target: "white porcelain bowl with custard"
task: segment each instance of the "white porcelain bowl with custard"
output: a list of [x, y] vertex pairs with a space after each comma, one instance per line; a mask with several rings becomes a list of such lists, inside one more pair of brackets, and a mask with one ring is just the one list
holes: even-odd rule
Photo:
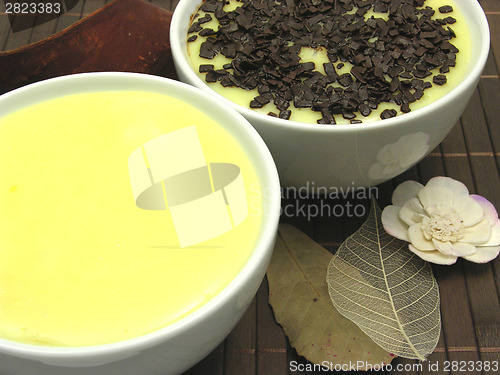
[[390, 179], [403, 172], [421, 160], [441, 142], [456, 123], [463, 112], [478, 82], [487, 58], [490, 44], [489, 29], [485, 15], [477, 0], [458, 0], [454, 1], [465, 18], [471, 39], [470, 59], [463, 77], [449, 93], [425, 106], [407, 113], [383, 120], [359, 124], [323, 125], [286, 120], [272, 117], [234, 103], [213, 90], [191, 67], [187, 51], [187, 38], [189, 25], [193, 16], [202, 0], [181, 0], [175, 9], [171, 25], [171, 46], [176, 69], [181, 80], [202, 89], [218, 99], [227, 106], [237, 109], [257, 130], [268, 146], [276, 163], [282, 185], [294, 187], [361, 187], [374, 186]]
[[[242, 116], [215, 98], [191, 86], [164, 78], [140, 74], [111, 72], [79, 74], [52, 79], [29, 85], [0, 96], [0, 123], [7, 127], [9, 117], [44, 102], [89, 93], [100, 94], [95, 107], [80, 109], [96, 121], [100, 121], [101, 108], [108, 110], [107, 95], [130, 91], [170, 97], [193, 106], [217, 124], [238, 146], [249, 162], [260, 187], [262, 205], [248, 208], [248, 216], [236, 227], [208, 242], [179, 249], [175, 235], [168, 236], [169, 221], [167, 211], [149, 211], [135, 206], [127, 169], [128, 150], [123, 154], [121, 144], [140, 144], [141, 128], [149, 125], [154, 111], [162, 109], [143, 102], [121, 119], [131, 125], [127, 132], [119, 132], [123, 124], [110, 118], [102, 126], [119, 130], [107, 143], [92, 137], [96, 134], [107, 134], [107, 130], [96, 128], [91, 122], [74, 127], [79, 118], [66, 115], [54, 134], [44, 128], [52, 126], [50, 118], [60, 116], [55, 112], [50, 112], [49, 121], [42, 124], [42, 113], [30, 124], [14, 123], [26, 129], [2, 151], [0, 169], [2, 186], [17, 183], [2, 192], [2, 199], [10, 208], [2, 207], [3, 223], [19, 220], [27, 225], [18, 229], [24, 234], [7, 243], [2, 239], [1, 251], [3, 266], [12, 252], [25, 251], [23, 244], [38, 236], [32, 256], [24, 259], [19, 270], [1, 268], [0, 283], [18, 290], [28, 286], [40, 292], [29, 297], [43, 304], [44, 294], [53, 299], [51, 287], [63, 290], [63, 295], [44, 311], [28, 311], [20, 307], [25, 301], [14, 299], [13, 306], [2, 305], [2, 314], [16, 320], [20, 314], [38, 314], [37, 321], [50, 318], [51, 314], [61, 313], [68, 327], [47, 327], [57, 334], [73, 336], [80, 345], [60, 344], [38, 332], [12, 339], [7, 336], [29, 331], [33, 327], [20, 321], [17, 328], [3, 326], [0, 339], [0, 373], [30, 375], [127, 375], [180, 374], [209, 354], [232, 330], [251, 302], [264, 276], [272, 252], [279, 219], [280, 196], [278, 175], [271, 155], [258, 133]], [[87, 331], [79, 326], [93, 320], [104, 329], [114, 324], [119, 317], [105, 308], [107, 300], [123, 293], [125, 306], [133, 306], [126, 313], [141, 309], [143, 300], [151, 304], [144, 313], [159, 306], [169, 306], [169, 301], [163, 301], [169, 289], [183, 291], [183, 282], [175, 280], [161, 287], [157, 297], [150, 297], [164, 273], [174, 272], [181, 265], [167, 264], [148, 282], [139, 279], [151, 277], [157, 264], [174, 252], [189, 258], [195, 252], [216, 258], [223, 244], [238, 255], [238, 228], [243, 228], [245, 221], [257, 223], [252, 228], [252, 245], [241, 266], [221, 289], [197, 308], [166, 325], [136, 336], [114, 342], [112, 333], [105, 343], [94, 342], [92, 335], [78, 342]], [[154, 232], [145, 227], [146, 236], [139, 237], [139, 228], [128, 227], [124, 230], [114, 224], [122, 219], [116, 212], [140, 214], [139, 222], [155, 214], [162, 223]], [[197, 126], [205, 157], [212, 163], [225, 162], [224, 145], [213, 150], [206, 145], [214, 128], [203, 130], [204, 124], [188, 124]], [[75, 217], [64, 221], [64, 213], [57, 227], [49, 224], [61, 212], [71, 214], [74, 205], [96, 191], [101, 203], [94, 206], [88, 200], [82, 209], [90, 215], [88, 220]], [[212, 170], [216, 193], [225, 188], [226, 204], [222, 204], [222, 213], [232, 210], [235, 222], [233, 193], [240, 197], [241, 190], [229, 190], [225, 184], [236, 168], [232, 165], [221, 182], [216, 181], [216, 168]], [[90, 311], [79, 320], [64, 316], [67, 307], [75, 303]], [[53, 182], [43, 177], [58, 171], [52, 176], [57, 179], [63, 169], [73, 178], [57, 188], [49, 188]], [[88, 293], [77, 278], [85, 279], [97, 294], [104, 292], [102, 299], [93, 302], [79, 301], [79, 293], [92, 300], [94, 292]], [[156, 136], [163, 132], [162, 126], [174, 120], [167, 116], [149, 127]], [[46, 200], [55, 199], [59, 204], [47, 210], [37, 210], [46, 203], [38, 194], [41, 190]], [[35, 198], [30, 214], [23, 214], [26, 200], [15, 197]], [[99, 169], [103, 172], [80, 193], [78, 189]], [[95, 257], [92, 252], [104, 242], [116, 241], [123, 241], [114, 246], [104, 246]], [[34, 278], [41, 267], [46, 267], [47, 282]], [[203, 278], [189, 266], [186, 272], [188, 279]], [[14, 137], [17, 129], [1, 128], [3, 136]], [[125, 209], [114, 205], [121, 194], [119, 190], [123, 190]], [[32, 166], [55, 155], [58, 162]], [[125, 263], [131, 267], [118, 283], [114, 275], [122, 275]], [[59, 232], [64, 228], [80, 236], [75, 238]], [[17, 143], [28, 144], [29, 140], [36, 151], [20, 147]], [[147, 317], [139, 315], [136, 322], [148, 325]], [[50, 258], [56, 246], [63, 246], [63, 251]], [[161, 163], [180, 165], [181, 160], [165, 160]], [[184, 128], [183, 119], [189, 115], [181, 112], [179, 128]], [[136, 293], [137, 301], [126, 301], [129, 294]], [[73, 160], [81, 169], [73, 170], [68, 160]], [[96, 266], [79, 275], [79, 271], [91, 264]], [[125, 178], [119, 185], [113, 185], [120, 174]], [[57, 258], [65, 258], [73, 271], [64, 268], [64, 261]], [[34, 178], [26, 177], [23, 168], [29, 169]], [[81, 287], [67, 290], [65, 286], [73, 283]], [[20, 278], [16, 285], [10, 285], [11, 278]], [[113, 259], [104, 269], [100, 266], [109, 259]], [[64, 142], [74, 142], [71, 147], [65, 149]], [[242, 166], [240, 175], [249, 176]], [[156, 168], [152, 163], [149, 167], [154, 175]], [[113, 155], [118, 155], [118, 162], [113, 164]], [[200, 272], [209, 265], [203, 264], [198, 268]], [[142, 276], [135, 272], [144, 266]], [[149, 156], [149, 146], [143, 145], [145, 151]], [[146, 242], [141, 251], [134, 249]], [[18, 149], [30, 155], [16, 154]], [[10, 290], [2, 289], [2, 298]], [[60, 148], [68, 154], [58, 155]], [[233, 238], [233, 242], [225, 242], [224, 238]], [[152, 257], [143, 265], [143, 258]], [[82, 147], [79, 140], [89, 144]], [[185, 185], [181, 192], [191, 189]]]

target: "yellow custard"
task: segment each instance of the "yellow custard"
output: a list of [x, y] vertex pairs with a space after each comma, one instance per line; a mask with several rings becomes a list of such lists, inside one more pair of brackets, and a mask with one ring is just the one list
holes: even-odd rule
[[82, 346], [115, 342], [151, 332], [179, 320], [214, 298], [238, 273], [252, 252], [261, 222], [259, 215], [249, 214], [242, 223], [226, 233], [201, 243], [181, 249], [170, 211], [139, 209], [134, 200], [127, 161], [133, 151], [156, 137], [195, 125], [206, 161], [230, 163], [239, 166], [251, 207], [258, 208], [262, 203], [255, 193], [260, 187], [256, 174], [246, 154], [233, 137], [209, 117], [190, 105], [163, 94], [134, 91], [118, 91], [76, 94], [40, 103], [10, 114], [0, 120], [0, 333], [0, 337], [25, 343], [56, 346]]
[[[450, 72], [446, 74], [447, 83], [441, 86], [434, 84], [431, 88], [425, 89], [423, 97], [408, 105], [412, 111], [425, 106], [444, 96], [460, 83], [466, 75], [471, 56], [471, 39], [466, 20], [455, 1], [431, 0], [426, 0], [424, 6], [434, 8], [435, 14], [431, 17], [435, 19], [449, 17], [455, 18], [456, 22], [449, 25], [457, 36], [450, 41], [460, 51], [456, 55], [456, 66], [450, 68]], [[200, 48], [202, 43], [207, 40], [207, 36], [198, 35], [196, 40], [186, 44], [190, 63], [193, 69], [204, 82], [205, 74], [199, 73], [199, 66], [205, 64], [213, 64], [215, 70], [220, 69], [231, 60], [219, 53], [212, 59], [200, 58]], [[249, 103], [259, 94], [257, 89], [245, 90], [238, 87], [224, 87], [218, 82], [208, 82], [209, 87], [219, 94], [244, 107], [250, 108]], [[325, 75], [323, 64], [329, 62], [326, 50], [321, 48], [302, 47], [299, 54], [301, 63], [311, 62], [315, 64], [315, 70]], [[291, 101], [289, 109], [291, 113], [290, 120], [307, 123], [316, 123], [321, 117], [321, 113], [307, 108], [296, 108]], [[397, 104], [383, 102], [366, 117], [357, 112], [356, 119], [364, 122], [368, 122], [380, 120], [380, 114], [387, 109], [394, 109], [398, 115], [404, 114]], [[353, 66], [351, 63], [338, 60], [334, 65], [339, 75], [350, 72]], [[278, 115], [279, 111], [272, 101], [261, 108], [252, 108], [253, 110], [265, 114], [272, 112]], [[237, 0], [229, 0], [224, 7], [224, 11], [232, 11], [243, 4]], [[219, 25], [212, 12], [212, 20], [202, 24], [203, 28], [211, 28], [218, 31]], [[388, 13], [375, 13], [371, 10], [364, 15], [365, 21], [371, 17], [387, 19]], [[450, 5], [454, 8], [451, 13], [442, 14], [437, 9], [444, 5]], [[334, 115], [337, 124], [347, 124], [351, 121], [341, 115]], [[199, 9], [197, 17], [193, 17], [193, 22], [207, 14]], [[432, 74], [439, 74], [439, 69], [433, 69]], [[432, 76], [428, 76], [425, 81], [432, 82]], [[386, 81], [391, 80], [386, 74]], [[357, 11], [355, 6], [351, 13]], [[339, 87], [338, 82], [332, 85]], [[197, 34], [193, 33], [187, 36]]]

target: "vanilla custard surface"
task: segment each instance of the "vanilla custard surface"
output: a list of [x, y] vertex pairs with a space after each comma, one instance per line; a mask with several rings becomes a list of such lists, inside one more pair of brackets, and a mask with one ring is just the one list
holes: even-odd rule
[[[449, 41], [460, 51], [456, 54], [456, 66], [450, 68], [450, 72], [446, 74], [447, 83], [441, 86], [435, 84], [430, 88], [426, 89], [422, 98], [408, 105], [412, 111], [423, 107], [433, 102], [447, 94], [461, 82], [466, 76], [471, 57], [472, 42], [466, 18], [457, 4], [452, 0], [426, 0], [423, 7], [430, 7], [436, 11], [432, 19], [450, 17], [456, 18], [456, 22], [448, 26], [452, 28], [457, 36]], [[219, 53], [212, 59], [206, 59], [199, 56], [201, 45], [208, 37], [199, 35], [195, 41], [187, 43], [187, 50], [190, 63], [192, 68], [201, 79], [205, 82], [205, 75], [199, 72], [199, 66], [205, 64], [213, 64], [215, 70], [220, 69], [231, 60]], [[250, 108], [249, 103], [259, 94], [257, 89], [246, 90], [236, 87], [224, 87], [218, 82], [208, 82], [208, 86], [222, 96], [246, 108]], [[314, 70], [324, 74], [323, 63], [329, 62], [326, 50], [322, 48], [315, 49], [303, 46], [299, 54], [301, 63], [312, 62], [316, 65]], [[291, 112], [290, 120], [306, 123], [316, 123], [321, 117], [321, 113], [314, 111], [309, 108], [296, 108], [292, 101], [289, 108]], [[357, 112], [356, 119], [366, 122], [378, 121], [382, 112], [386, 109], [394, 109], [398, 115], [403, 114], [399, 106], [392, 103], [383, 102], [366, 117]], [[352, 63], [339, 61], [334, 64], [339, 75], [351, 72]], [[251, 108], [255, 111], [264, 114], [271, 112], [278, 114], [276, 106], [271, 102], [260, 108]], [[235, 0], [229, 0], [224, 7], [224, 11], [232, 11], [243, 4]], [[216, 31], [220, 25], [214, 16], [211, 21], [203, 24], [203, 28], [211, 28]], [[387, 19], [387, 13], [376, 13], [369, 11], [364, 17], [366, 21], [370, 17]], [[452, 13], [441, 14], [437, 9], [444, 5], [450, 5], [454, 8]], [[335, 115], [336, 124], [350, 124], [349, 120], [344, 118], [340, 115]], [[200, 10], [196, 13], [201, 17], [207, 14]], [[423, 80], [432, 82], [432, 75]], [[432, 74], [439, 74], [436, 68]], [[353, 12], [358, 8], [354, 7]], [[332, 86], [339, 86], [337, 83]], [[192, 19], [196, 21], [198, 17]]]
[[[25, 343], [55, 346], [82, 346], [108, 343], [132, 338], [158, 329], [179, 320], [210, 301], [235, 277], [250, 255], [260, 229], [260, 185], [248, 158], [240, 146], [219, 124], [188, 104], [162, 94], [123, 91], [77, 94], [41, 103], [0, 118], [0, 314], [0, 337]], [[206, 161], [232, 163], [240, 167], [250, 207], [248, 216], [241, 224], [225, 234], [194, 246], [180, 248], [169, 212], [139, 209], [132, 194], [127, 160], [133, 150], [160, 135], [191, 125], [196, 126]]]

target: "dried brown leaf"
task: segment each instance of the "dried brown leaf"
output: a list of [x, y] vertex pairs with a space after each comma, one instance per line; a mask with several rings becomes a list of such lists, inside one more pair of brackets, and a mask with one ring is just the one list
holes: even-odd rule
[[269, 287], [269, 301], [272, 307], [277, 321], [283, 328], [291, 344], [301, 356], [314, 363], [332, 368], [337, 365], [356, 363], [357, 370], [372, 366], [380, 366], [391, 362], [394, 356], [386, 352], [377, 345], [353, 323], [337, 312], [330, 299], [326, 278], [327, 267], [333, 255], [293, 226], [281, 224], [272, 259], [267, 272]]

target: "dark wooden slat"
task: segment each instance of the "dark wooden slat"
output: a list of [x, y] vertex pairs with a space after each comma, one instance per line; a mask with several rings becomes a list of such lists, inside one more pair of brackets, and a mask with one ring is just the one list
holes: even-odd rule
[[[338, 248], [344, 239], [341, 233], [341, 222], [340, 218], [336, 217], [320, 217], [315, 222], [315, 233], [314, 237], [316, 241], [328, 250], [333, 254]], [[322, 204], [327, 204], [332, 205], [339, 204], [339, 201], [334, 199], [325, 200]]]
[[59, 18], [58, 19], [56, 27], [56, 32], [60, 31], [70, 26], [82, 18], [78, 15], [64, 15]]
[[492, 152], [492, 147], [486, 122], [480, 100], [481, 100], [477, 89], [475, 90], [461, 118], [465, 138], [467, 145], [467, 150], [469, 153], [484, 152]]
[[301, 375], [310, 374], [313, 372], [307, 372], [297, 367], [302, 365], [303, 366], [308, 363], [306, 360], [299, 356], [298, 355], [294, 349], [289, 346], [288, 348], [287, 355], [287, 361], [289, 364], [288, 374], [291, 375]]
[[499, 124], [500, 120], [500, 106], [497, 104], [500, 103], [500, 79], [482, 79], [478, 86], [481, 102], [486, 120], [489, 135], [497, 163], [498, 168], [500, 165], [500, 128]]
[[495, 60], [493, 53], [494, 52], [490, 49], [486, 63], [482, 75], [484, 77], [488, 77], [488, 79], [492, 79], [493, 77], [498, 78], [498, 72]]
[[487, 17], [490, 29], [491, 39], [491, 49], [495, 57], [497, 69], [500, 73], [500, 14], [487, 14]]
[[[290, 375], [360, 375], [372, 375], [377, 374], [382, 375], [387, 373], [386, 371], [382, 370], [376, 372], [372, 370], [370, 371], [331, 371], [332, 368], [335, 369], [335, 365], [333, 365], [327, 362], [323, 364], [317, 364], [315, 365], [307, 361], [302, 357], [300, 357], [294, 349], [290, 349], [288, 352], [287, 360], [289, 364], [288, 373]], [[355, 369], [355, 363], [353, 363], [353, 369]], [[344, 366], [349, 366], [349, 364], [345, 364]]]
[[[445, 266], [434, 266], [434, 272], [439, 285], [441, 298], [441, 310], [443, 325], [442, 336], [448, 348], [458, 348], [471, 347], [477, 350], [477, 345], [468, 294], [467, 287], [460, 263], [451, 267]], [[466, 158], [455, 159], [445, 157], [443, 161], [438, 158], [428, 158], [419, 168], [422, 180], [426, 181], [433, 175], [445, 175], [445, 168], [448, 175], [457, 173], [453, 177], [465, 183], [470, 188], [473, 184], [468, 163]], [[441, 146], [441, 153], [460, 152], [466, 152], [465, 143], [462, 135], [461, 126], [457, 125], [450, 133]], [[447, 357], [449, 361], [479, 360], [480, 358], [477, 352], [465, 352], [449, 351]], [[445, 363], [440, 361], [439, 368]]]
[[[7, 50], [12, 50], [25, 45], [28, 44], [32, 31], [32, 27], [27, 29], [15, 32], [11, 30], [9, 31], [8, 38], [4, 47], [4, 50], [9, 51]], [[13, 19], [13, 25], [19, 24], [25, 24], [25, 18], [21, 15], [16, 15]], [[32, 22], [30, 23], [33, 25], [35, 19], [29, 18]]]
[[[417, 361], [412, 360], [404, 358], [396, 358], [392, 363], [392, 371], [389, 372], [389, 374], [394, 375], [417, 375], [419, 372], [420, 366]], [[422, 367], [423, 369], [423, 364]]]
[[353, 215], [349, 217], [345, 216], [341, 217], [342, 227], [342, 234], [344, 239], [350, 236], [358, 230], [363, 224], [365, 222], [370, 210], [371, 202], [366, 200], [346, 199], [342, 204], [345, 206], [347, 211], [348, 204], [353, 207], [360, 206], [364, 206], [365, 216]]
[[[464, 261], [465, 279], [475, 336], [478, 350], [494, 347], [498, 347], [498, 339], [492, 340], [489, 336], [490, 330], [497, 338], [500, 321], [498, 299], [491, 265], [478, 265]], [[469, 152], [488, 151], [488, 147], [491, 147], [485, 122], [479, 102], [479, 96], [475, 93], [461, 120], [461, 126], [456, 126], [441, 146], [444, 153], [454, 153], [463, 154], [468, 150]], [[444, 159], [447, 175], [463, 182], [471, 192], [475, 191], [477, 185], [473, 178], [473, 172], [468, 159], [464, 157]], [[480, 353], [479, 357], [483, 360], [491, 360], [491, 354]], [[452, 357], [457, 356], [463, 358], [472, 354], [458, 352]], [[494, 159], [491, 157], [482, 157], [483, 160]], [[476, 373], [490, 373], [485, 371], [476, 371]], [[485, 303], [489, 308], [483, 309]], [[478, 138], [487, 137], [479, 141]], [[464, 136], [462, 136], [462, 128]]]
[[404, 176], [411, 176], [411, 171], [401, 178], [405, 178], [405, 180], [401, 179], [399, 183], [397, 180], [391, 180], [377, 186], [377, 201], [380, 207], [384, 207], [392, 203], [391, 200], [393, 192], [395, 188], [400, 182], [404, 181], [409, 178]]
[[392, 182], [393, 182], [393, 188], [391, 194], [392, 197], [392, 193], [397, 186], [403, 182], [408, 180], [419, 181], [418, 166], [419, 165], [417, 165], [404, 172], [400, 175], [395, 177]]
[[9, 33], [11, 29], [10, 27], [10, 23], [7, 15], [5, 12], [6, 10], [3, 2], [0, 2], [0, 50], [3, 50], [7, 40]]
[[[500, 79], [482, 79], [479, 84], [479, 93], [488, 129], [489, 136], [492, 144], [492, 148], [496, 159], [496, 169], [498, 172], [500, 165], [500, 106], [497, 104], [500, 103]], [[494, 272], [495, 280], [497, 291], [500, 291], [500, 260], [496, 259], [492, 264]], [[483, 191], [483, 184], [478, 187], [478, 191]], [[496, 202], [498, 202], [498, 189], [496, 189]], [[475, 160], [475, 165], [477, 165], [479, 161]], [[497, 204], [497, 211], [499, 208]]]
[[108, 2], [105, 0], [85, 0], [83, 5], [82, 12], [82, 16], [86, 16], [92, 13], [100, 8], [106, 4]]
[[[70, 16], [64, 15], [45, 23], [34, 26], [29, 29], [14, 33], [10, 29], [10, 24], [6, 14], [0, 14], [0, 50], [11, 50], [23, 46], [27, 44], [36, 42], [55, 33], [55, 32], [63, 29], [80, 19], [81, 10], [86, 1], [80, 0], [74, 8], [70, 10]], [[2, 4], [0, 11], [6, 11]], [[43, 16], [38, 16], [39, 18]]]
[[485, 12], [500, 12], [500, 2], [497, 0], [480, 0], [479, 2]]
[[[446, 344], [444, 340], [444, 336], [445, 335], [441, 334], [437, 346], [436, 350], [428, 357], [425, 363], [423, 363], [423, 367], [422, 371], [418, 371], [420, 375], [443, 375], [447, 374], [444, 370], [443, 365], [448, 359], [446, 351]], [[443, 327], [441, 331], [443, 333]]]
[[[477, 264], [466, 261], [465, 265], [467, 286], [471, 305], [476, 336], [480, 353], [480, 357], [483, 362], [492, 361], [499, 358], [500, 342], [500, 307], [492, 269], [491, 264]], [[483, 374], [493, 374], [498, 372], [489, 371], [483, 371]], [[491, 353], [487, 351], [490, 349], [496, 349], [498, 353]]]
[[435, 149], [431, 151], [429, 155], [419, 162], [417, 166], [418, 170], [418, 181], [424, 185], [427, 183], [430, 178], [437, 176], [441, 176], [445, 175], [443, 161], [441, 157], [433, 157], [432, 154], [442, 154], [441, 147], [438, 145]]
[[171, 10], [175, 9], [175, 7], [179, 0], [151, 0], [150, 2], [155, 5], [157, 5], [163, 8]]
[[[497, 328], [492, 332], [498, 332], [500, 323], [498, 292], [500, 288], [500, 260], [497, 259], [488, 265], [479, 266], [475, 265], [467, 265], [468, 287], [472, 290], [480, 290], [482, 293], [475, 293], [470, 295], [477, 332], [479, 349], [494, 347], [500, 347], [500, 341], [492, 342], [486, 333], [488, 326], [484, 327], [478, 322], [490, 319], [491, 312], [482, 309], [483, 302], [488, 305], [495, 303], [489, 310], [497, 310], [491, 321]], [[468, 149], [491, 153], [497, 148], [490, 143], [494, 141], [498, 144], [499, 130], [498, 117], [494, 117], [499, 103], [492, 101], [498, 97], [498, 93], [492, 93], [491, 89], [498, 86], [498, 79], [496, 85], [491, 82], [481, 82], [481, 89], [484, 102], [482, 107], [479, 101], [479, 95], [475, 95], [462, 118], [463, 127]], [[475, 192], [485, 197], [496, 207], [497, 212], [500, 208], [500, 182], [498, 158], [483, 156], [470, 156], [470, 162], [475, 183]], [[477, 278], [478, 267], [488, 274], [488, 278]], [[481, 353], [483, 359], [490, 358], [491, 354]], [[489, 90], [485, 91], [486, 86], [490, 86]], [[482, 108], [486, 108], [484, 115]]]
[[207, 357], [192, 368], [187, 372], [182, 375], [224, 375], [224, 343], [222, 343], [211, 353]]
[[[441, 310], [443, 325], [443, 329], [442, 333], [448, 350], [447, 356], [450, 361], [476, 361], [481, 360], [477, 351], [477, 344], [469, 301], [467, 290], [467, 286], [463, 274], [462, 261], [458, 260], [457, 264], [453, 266], [435, 266], [434, 268], [440, 291], [441, 299]], [[472, 351], [457, 351], [456, 348], [472, 348]]]
[[235, 328], [225, 340], [225, 366], [224, 375], [255, 375], [256, 373], [256, 313], [256, 300], [255, 297], [250, 306]]
[[[470, 191], [473, 191], [474, 187], [474, 183], [470, 166], [469, 160], [467, 156], [467, 148], [465, 142], [462, 125], [459, 121], [453, 128], [441, 144], [441, 149], [444, 155], [443, 160], [447, 176], [454, 178], [465, 184]], [[446, 157], [446, 155], [455, 155], [457, 154], [464, 155], [460, 157]]]
[[82, 11], [84, 4], [84, 0], [80, 0], [68, 13], [59, 17], [57, 23], [56, 28], [56, 32], [60, 31], [70, 26], [82, 18]]
[[257, 363], [257, 375], [286, 375], [288, 367], [287, 358], [287, 340], [281, 327], [275, 322], [273, 313], [268, 301], [268, 285], [266, 279], [262, 284], [257, 294], [257, 351], [256, 355]]
[[43, 39], [55, 33], [58, 21], [57, 18], [47, 22], [33, 27], [33, 31], [29, 40], [29, 43], [33, 43]]
[[81, 17], [84, 5], [86, 0], [79, 0], [75, 6], [71, 9], [67, 10], [67, 13], [70, 15], [76, 15]]
[[293, 225], [302, 231], [310, 237], [314, 239], [314, 226], [312, 221], [307, 216], [307, 207], [311, 204], [309, 199], [301, 199], [299, 194], [306, 194], [304, 193], [300, 193], [301, 190], [295, 189], [283, 188], [282, 211], [280, 222], [281, 222]]
[[489, 200], [494, 205], [499, 212], [500, 208], [500, 197], [498, 193], [498, 188], [500, 185], [500, 177], [498, 173], [498, 168], [496, 161], [493, 157], [474, 156], [470, 156], [471, 165], [476, 185], [476, 190], [478, 194], [483, 196]]
[[[467, 150], [470, 154], [470, 160], [474, 177], [476, 192], [486, 198], [499, 210], [500, 208], [500, 195], [498, 191], [498, 186], [500, 186], [500, 177], [493, 153], [493, 147], [491, 142], [490, 135], [482, 105], [480, 102], [480, 97], [476, 89], [461, 119]], [[491, 154], [491, 156], [479, 156], [478, 153], [482, 153]]]
[[0, 15], [0, 50], [4, 50], [4, 49], [6, 45], [10, 30], [11, 30], [9, 21], [8, 20], [6, 15]]
[[[474, 276], [471, 280], [476, 280], [476, 267], [484, 268], [482, 272], [488, 273], [489, 277], [487, 281], [482, 282], [482, 278], [478, 280], [480, 286], [469, 287], [472, 289], [481, 289], [482, 293], [477, 296], [477, 302], [474, 297], [471, 302], [476, 301], [473, 305], [475, 306], [475, 310], [474, 319], [476, 315], [482, 320], [488, 318], [483, 318], [483, 314], [490, 315], [482, 310], [482, 305], [485, 300], [488, 306], [491, 302], [496, 304], [496, 312], [494, 322], [496, 322], [496, 330], [498, 333], [500, 322], [498, 292], [500, 289], [500, 259], [498, 258], [487, 265], [476, 266], [470, 265], [468, 268]], [[486, 198], [495, 205], [498, 212], [500, 208], [500, 193], [499, 189], [500, 183], [500, 177], [498, 173], [498, 165], [493, 157], [470, 157], [471, 164], [476, 186], [476, 192]], [[483, 337], [483, 330], [478, 322], [474, 321], [479, 331], [479, 342], [480, 348], [485, 348], [493, 346], [500, 347], [500, 340], [497, 339], [496, 344], [490, 342], [487, 336]]]
[[[466, 285], [461, 264], [461, 259], [457, 264], [451, 267], [447, 266], [434, 266], [433, 270], [439, 286], [441, 303], [442, 329], [441, 336], [442, 334], [448, 350], [451, 347], [472, 347], [477, 351], [477, 345]], [[419, 165], [420, 181], [425, 184], [431, 177], [445, 175], [444, 161], [440, 158], [436, 157], [426, 157]], [[448, 351], [447, 356], [450, 361], [473, 360], [480, 360], [479, 356], [477, 352], [460, 352]], [[440, 147], [432, 152], [442, 152]]]

